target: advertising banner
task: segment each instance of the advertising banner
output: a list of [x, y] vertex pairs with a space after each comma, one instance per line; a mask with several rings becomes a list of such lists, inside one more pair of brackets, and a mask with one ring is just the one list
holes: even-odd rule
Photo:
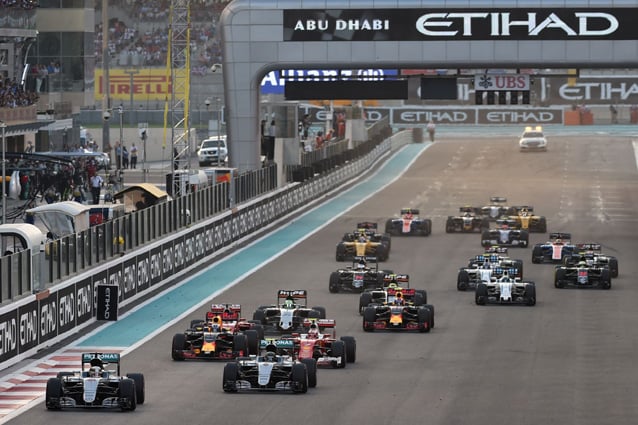
[[5, 361], [14, 357], [18, 354], [18, 309], [13, 310], [13, 311], [0, 315], [0, 364]]
[[[132, 92], [134, 102], [161, 101], [170, 100], [172, 87], [170, 77], [164, 68], [137, 68], [133, 71], [121, 68], [111, 68], [109, 71], [109, 76], [110, 98], [118, 101], [130, 101]], [[102, 100], [103, 95], [103, 73], [101, 69], [95, 69], [95, 77], [94, 92], [96, 101]], [[175, 69], [173, 75], [185, 74], [187, 70], [181, 70]]]
[[455, 8], [398, 9], [284, 9], [284, 41], [422, 41], [533, 40], [638, 40], [638, 34], [635, 30], [635, 23], [638, 18], [638, 8], [527, 8], [523, 7]]
[[118, 286], [112, 285], [99, 285], [97, 288], [97, 301], [96, 320], [112, 321], [116, 321], [118, 317]]

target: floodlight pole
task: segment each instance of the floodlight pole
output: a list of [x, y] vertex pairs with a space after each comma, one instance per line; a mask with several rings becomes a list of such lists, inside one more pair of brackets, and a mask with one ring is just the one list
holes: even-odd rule
[[2, 128], [2, 224], [6, 224], [6, 167], [5, 163], [6, 143], [5, 133], [6, 129], [6, 124], [4, 121], [0, 121], [0, 128]]

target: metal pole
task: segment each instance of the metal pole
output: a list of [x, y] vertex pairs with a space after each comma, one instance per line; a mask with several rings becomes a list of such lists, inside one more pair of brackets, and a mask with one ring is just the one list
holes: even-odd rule
[[147, 147], [146, 143], [147, 139], [147, 134], [146, 130], [144, 130], [142, 140], [143, 138], [143, 182], [147, 184], [147, 177], [148, 173], [147, 164], [147, 156], [146, 151]]
[[[109, 31], [108, 24], [108, 0], [102, 0], [102, 8], [101, 12], [102, 22], [102, 60], [103, 76], [102, 87], [103, 91], [102, 104], [102, 111], [103, 115], [111, 108], [110, 101], [109, 63], [110, 56], [108, 50]], [[110, 146], [110, 124], [108, 119], [103, 119], [102, 124], [102, 142], [103, 152], [108, 151], [109, 159], [113, 158], [111, 151], [108, 147]]]
[[6, 127], [6, 123], [0, 120], [0, 126], [2, 129], [2, 224], [6, 224], [6, 175], [5, 160], [6, 144], [5, 133]]
[[119, 165], [120, 163], [119, 178], [120, 190], [124, 189], [123, 188], [123, 170], [124, 166], [123, 161], [123, 151], [124, 147], [123, 138], [123, 108], [121, 104], [118, 108], [119, 117], [120, 131], [120, 158]]
[[217, 155], [218, 159], [217, 160], [217, 164], [219, 168], [220, 164], [220, 160], [221, 142], [220, 138], [221, 134], [220, 127], [221, 102], [221, 98], [217, 98], [216, 100], [217, 108], [217, 112], [216, 116], [217, 122], [217, 148], [218, 146]]

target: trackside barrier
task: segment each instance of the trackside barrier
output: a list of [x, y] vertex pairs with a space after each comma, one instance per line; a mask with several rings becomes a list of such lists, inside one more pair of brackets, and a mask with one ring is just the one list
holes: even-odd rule
[[[149, 290], [171, 285], [177, 278], [193, 268], [205, 264], [241, 239], [262, 229], [295, 210], [306, 207], [313, 201], [370, 168], [373, 163], [394, 148], [411, 142], [411, 132], [401, 132], [379, 144], [366, 155], [303, 184], [294, 184], [248, 202], [210, 219], [193, 222], [193, 216], [202, 213], [198, 202], [203, 202], [212, 194], [196, 193], [118, 219], [117, 224], [98, 226], [87, 234], [65, 238], [49, 246], [49, 252], [42, 254], [57, 257], [55, 272], [60, 274], [90, 263], [89, 270], [68, 277], [36, 294], [32, 294], [0, 308], [0, 367], [5, 368], [22, 360], [95, 322], [96, 286], [101, 285], [117, 285], [119, 289], [119, 305], [123, 306], [134, 301]], [[101, 249], [97, 253], [89, 252], [88, 247], [96, 241]], [[112, 255], [118, 255], [118, 261], [97, 262]], [[152, 239], [157, 235], [172, 231], [170, 238]], [[63, 259], [73, 258], [69, 266], [62, 266]], [[150, 217], [167, 219], [154, 221]], [[117, 238], [122, 235], [124, 240], [120, 242]]]

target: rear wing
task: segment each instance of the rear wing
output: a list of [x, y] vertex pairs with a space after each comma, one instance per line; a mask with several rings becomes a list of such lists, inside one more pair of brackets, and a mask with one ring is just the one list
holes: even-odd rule
[[602, 251], [602, 249], [601, 244], [595, 243], [582, 243], [580, 244], [576, 244], [575, 249], [576, 247], [576, 251]]
[[503, 203], [507, 202], [507, 198], [503, 197], [495, 196], [491, 197], [490, 198], [490, 202], [493, 203]]
[[526, 211], [533, 214], [534, 210], [533, 206], [529, 205], [516, 205], [518, 206], [514, 206], [510, 207], [512, 208], [517, 212], [515, 213], [519, 213], [523, 211]]
[[419, 209], [411, 208], [402, 208], [400, 211], [400, 215], [411, 214], [415, 215], [419, 215], [420, 212]]
[[293, 339], [282, 338], [282, 339], [269, 338], [260, 341], [260, 350], [267, 350], [270, 346], [274, 346], [275, 350], [276, 350], [277, 354], [280, 354], [280, 350], [293, 350], [295, 347], [295, 343]]
[[376, 222], [372, 222], [366, 221], [365, 222], [361, 222], [357, 223], [357, 229], [372, 230], [376, 231], [378, 227], [377, 223]]
[[241, 315], [241, 304], [212, 304], [210, 311], [206, 315], [207, 320], [211, 320], [216, 317], [220, 317], [222, 321], [236, 321], [240, 319]]
[[508, 252], [508, 248], [506, 247], [494, 246], [490, 246], [485, 249], [484, 254], [507, 254]]
[[117, 374], [120, 375], [120, 353], [105, 353], [93, 352], [91, 353], [82, 353], [81, 360], [82, 358], [82, 363], [81, 368], [83, 373], [85, 370], [85, 366], [89, 366], [87, 369], [93, 366], [98, 366], [103, 369], [110, 364], [117, 364]]
[[510, 218], [502, 218], [496, 220], [496, 225], [498, 226], [507, 225], [511, 227], [517, 227], [521, 226], [519, 220]]
[[305, 307], [307, 304], [307, 290], [279, 290], [277, 296], [277, 304], [280, 305], [287, 299], [291, 299], [297, 304], [303, 305]]
[[401, 286], [401, 284], [406, 284], [408, 288], [409, 286], [409, 275], [407, 274], [400, 274], [386, 273], [383, 278], [384, 282], [384, 286], [391, 283], [393, 279]]
[[310, 326], [314, 324], [319, 328], [320, 332], [325, 328], [335, 328], [337, 322], [333, 319], [305, 319], [303, 323], [303, 327], [305, 328], [309, 328]]
[[551, 241], [555, 241], [556, 239], [560, 239], [564, 241], [570, 241], [571, 239], [571, 233], [561, 232], [553, 232], [549, 233], [549, 240]]
[[459, 212], [462, 213], [470, 213], [477, 214], [481, 212], [480, 208], [469, 206], [463, 206], [459, 208]]

